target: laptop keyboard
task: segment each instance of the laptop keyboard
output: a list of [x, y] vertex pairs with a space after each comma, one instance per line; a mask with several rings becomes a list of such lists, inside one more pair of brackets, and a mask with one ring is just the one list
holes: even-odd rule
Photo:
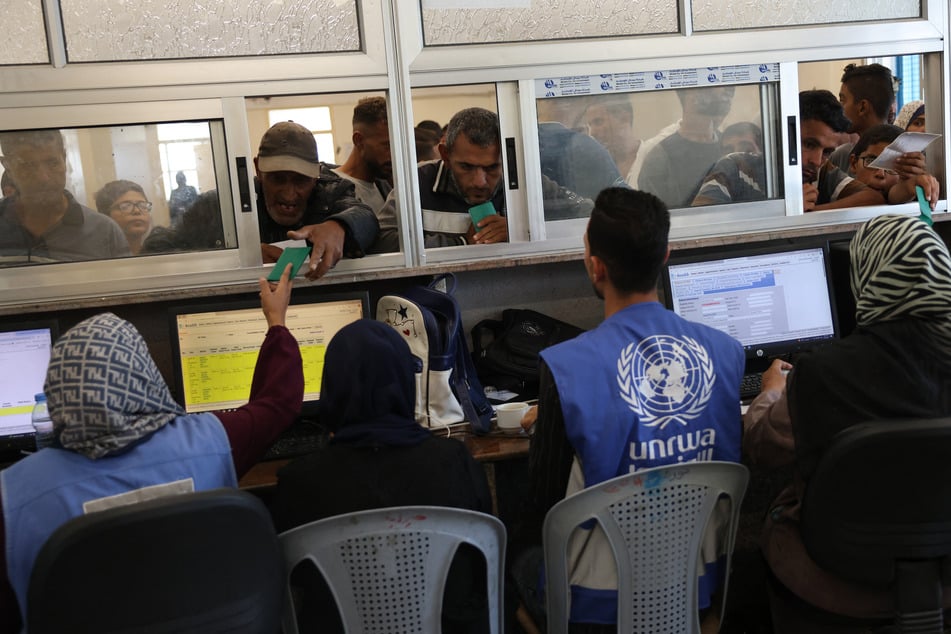
[[743, 375], [740, 386], [740, 399], [748, 399], [753, 398], [758, 395], [761, 389], [762, 381], [762, 373], [751, 373]]
[[311, 453], [326, 446], [329, 440], [329, 435], [324, 427], [312, 423], [300, 422], [294, 424], [282, 433], [263, 456], [262, 461], [296, 458]]

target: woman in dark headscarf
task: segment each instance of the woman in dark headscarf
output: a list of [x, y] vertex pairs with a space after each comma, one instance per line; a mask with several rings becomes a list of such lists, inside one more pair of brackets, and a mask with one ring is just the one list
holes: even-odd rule
[[[320, 400], [320, 421], [334, 432], [329, 445], [279, 470], [274, 520], [281, 531], [323, 518], [360, 510], [408, 505], [436, 505], [491, 512], [491, 500], [484, 470], [473, 458], [463, 443], [453, 439], [434, 437], [414, 420], [415, 392], [414, 359], [405, 341], [388, 324], [364, 318], [341, 329], [329, 343], [325, 357]], [[479, 598], [479, 574], [473, 574], [473, 560], [457, 557], [452, 569], [444, 603], [444, 631], [458, 631], [459, 624], [483, 619], [484, 597]], [[312, 588], [306, 595], [322, 597], [303, 604], [298, 614], [303, 623], [313, 620], [322, 632], [333, 631], [334, 613], [322, 591]], [[305, 586], [315, 582], [302, 572], [295, 580]]]
[[818, 568], [807, 555], [798, 534], [799, 504], [806, 483], [835, 434], [853, 425], [875, 420], [941, 417], [951, 414], [951, 257], [944, 242], [927, 224], [911, 216], [882, 215], [866, 222], [850, 241], [851, 287], [856, 304], [856, 329], [845, 338], [797, 358], [795, 366], [778, 360], [764, 375], [762, 392], [751, 405], [745, 417], [744, 448], [756, 463], [770, 468], [794, 463], [797, 475], [795, 484], [786, 489], [773, 504], [764, 532], [763, 550], [772, 572], [785, 587], [810, 604], [836, 613], [878, 617], [890, 606], [890, 598], [873, 595]]
[[232, 411], [187, 415], [173, 399], [141, 336], [130, 323], [108, 312], [92, 317], [71, 328], [53, 346], [44, 388], [57, 441], [53, 447], [41, 450], [0, 472], [2, 518], [0, 536], [0, 632], [16, 628], [17, 612], [25, 614], [27, 588], [36, 554], [53, 531], [68, 520], [87, 512], [175, 493], [237, 486], [237, 478], [255, 464], [277, 437], [298, 415], [303, 397], [302, 363], [297, 343], [284, 324], [290, 293], [289, 268], [273, 290], [260, 279], [262, 306], [269, 328], [258, 358], [249, 404]]

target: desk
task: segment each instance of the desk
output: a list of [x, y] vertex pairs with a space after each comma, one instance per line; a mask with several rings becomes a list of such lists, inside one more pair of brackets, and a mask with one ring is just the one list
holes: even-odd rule
[[[528, 456], [529, 438], [523, 435], [504, 435], [497, 433], [481, 436], [477, 436], [467, 431], [455, 432], [449, 436], [463, 442], [476, 460], [485, 463], [489, 463]], [[239, 480], [239, 487], [243, 489], [260, 489], [274, 486], [276, 482], [276, 472], [290, 460], [274, 460], [258, 463]]]

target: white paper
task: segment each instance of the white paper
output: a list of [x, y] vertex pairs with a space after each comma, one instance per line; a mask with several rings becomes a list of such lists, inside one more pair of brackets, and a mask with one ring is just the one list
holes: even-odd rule
[[942, 136], [938, 134], [914, 132], [905, 132], [888, 145], [874, 161], [867, 166], [870, 168], [895, 170], [896, 165], [895, 160], [903, 154], [913, 152], [921, 152], [936, 139]]
[[271, 243], [272, 245], [283, 249], [291, 247], [306, 247], [307, 245], [306, 240], [292, 240], [288, 239], [290, 240], [285, 240]]

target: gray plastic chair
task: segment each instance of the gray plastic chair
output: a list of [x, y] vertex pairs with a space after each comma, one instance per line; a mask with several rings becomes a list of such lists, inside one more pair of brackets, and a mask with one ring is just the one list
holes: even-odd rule
[[[356, 512], [319, 520], [280, 534], [288, 576], [301, 561], [310, 560], [325, 577], [336, 602], [346, 631], [370, 634], [378, 632], [440, 632], [444, 586], [454, 554], [461, 543], [467, 543], [481, 551], [486, 560], [487, 591], [490, 631], [494, 634], [502, 634], [503, 567], [506, 537], [504, 526], [497, 518], [483, 513], [455, 508], [424, 506], [405, 506]], [[298, 630], [293, 600], [288, 589], [283, 620], [284, 633], [297, 634]]]
[[701, 632], [698, 614], [698, 578], [701, 548], [709, 521], [722, 495], [730, 499], [729, 524], [725, 540], [717, 551], [727, 555], [725, 579], [729, 577], [729, 564], [739, 518], [740, 506], [749, 478], [748, 469], [741, 464], [722, 462], [695, 462], [647, 469], [608, 480], [572, 495], [552, 507], [546, 516], [543, 530], [546, 582], [548, 633], [553, 634], [568, 633], [570, 602], [567, 549], [571, 535], [579, 525], [591, 519], [597, 519], [611, 545], [618, 570], [618, 632], [639, 632], [647, 634], [692, 634]]

